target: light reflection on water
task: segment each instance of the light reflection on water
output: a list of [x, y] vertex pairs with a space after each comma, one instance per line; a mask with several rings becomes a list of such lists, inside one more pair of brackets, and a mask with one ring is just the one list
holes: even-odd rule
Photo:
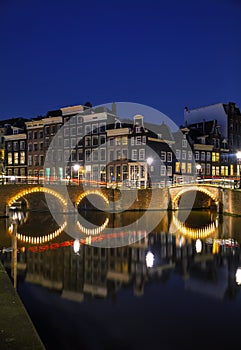
[[[217, 338], [209, 340], [209, 346], [216, 348], [226, 343], [230, 345], [235, 341], [226, 336], [227, 332], [234, 332], [238, 327], [236, 314], [241, 311], [241, 302], [240, 287], [236, 282], [235, 274], [240, 264], [240, 237], [241, 217], [219, 216], [208, 211], [192, 211], [185, 224], [194, 231], [215, 222], [215, 230], [211, 236], [201, 240], [201, 252], [197, 253], [197, 238], [193, 239], [187, 235], [181, 235], [179, 227], [175, 227], [175, 234], [170, 234], [170, 230], [174, 231], [172, 213], [167, 213], [153, 232], [134, 244], [119, 248], [99, 248], [81, 244], [78, 255], [73, 252], [73, 238], [64, 233], [49, 243], [32, 248], [27, 245], [25, 252], [19, 252], [19, 280], [18, 287], [20, 295], [28, 310], [47, 349], [81, 349], [124, 349], [146, 348], [146, 344], [157, 348], [176, 349], [191, 346], [197, 348], [205, 346], [205, 336], [200, 337], [200, 332], [204, 333], [219, 331], [222, 335], [222, 339]], [[22, 225], [19, 230], [25, 230], [30, 234], [47, 234], [49, 230], [56, 230], [56, 225], [46, 213], [31, 213], [28, 222]], [[124, 226], [136, 220], [141, 213], [126, 213], [110, 216], [110, 225]], [[6, 222], [1, 220], [1, 229], [0, 246], [10, 246], [12, 241], [5, 228]], [[89, 214], [94, 222], [101, 224], [104, 218], [101, 213], [85, 212], [86, 219]], [[9, 268], [10, 253], [4, 253], [4, 265]], [[152, 254], [152, 264], [147, 266], [146, 259], [148, 252]], [[179, 212], [176, 216], [181, 223], [184, 213]], [[152, 215], [158, 215], [158, 212], [150, 213], [150, 220]], [[47, 311], [48, 317], [40, 311]], [[24, 245], [18, 241], [19, 248]]]

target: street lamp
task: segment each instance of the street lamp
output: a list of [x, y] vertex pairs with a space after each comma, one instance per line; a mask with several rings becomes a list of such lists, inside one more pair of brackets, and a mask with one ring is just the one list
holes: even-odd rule
[[200, 164], [197, 164], [196, 167], [198, 174], [198, 178], [200, 181], [201, 177], [201, 172], [202, 168]]
[[153, 158], [152, 157], [148, 157], [147, 160], [148, 170], [147, 168], [148, 172], [147, 170], [147, 176], [148, 186], [150, 189], [151, 185], [150, 176], [149, 171], [151, 166], [153, 162]]
[[241, 188], [241, 175], [240, 170], [241, 156], [241, 151], [238, 151], [236, 154], [237, 159], [238, 161], [238, 165], [237, 163], [239, 170], [239, 188]]
[[16, 207], [10, 207], [9, 210], [9, 217], [11, 225], [10, 226], [10, 230], [12, 234], [12, 263], [11, 274], [13, 278], [14, 287], [16, 290], [17, 286], [17, 238], [17, 231], [19, 223], [23, 220], [23, 212], [19, 211], [16, 210]]
[[153, 253], [150, 251], [148, 251], [146, 255], [146, 264], [147, 268], [151, 268], [153, 267], [155, 258]]
[[76, 172], [77, 172], [78, 184], [79, 186], [79, 173], [80, 165], [79, 164], [75, 164], [73, 167]]

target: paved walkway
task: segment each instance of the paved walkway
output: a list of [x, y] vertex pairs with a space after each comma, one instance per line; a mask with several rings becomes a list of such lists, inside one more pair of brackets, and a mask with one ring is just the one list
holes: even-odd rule
[[0, 261], [0, 349], [3, 350], [7, 349], [12, 350], [23, 350], [27, 349], [36, 350], [43, 350], [45, 349], [29, 317], [29, 316], [12, 284], [5, 270]]

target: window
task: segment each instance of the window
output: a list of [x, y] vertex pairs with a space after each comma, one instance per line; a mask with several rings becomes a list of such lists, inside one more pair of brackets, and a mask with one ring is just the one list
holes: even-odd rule
[[34, 131], [33, 136], [34, 139], [37, 139], [38, 137], [38, 132], [36, 131]]
[[114, 152], [115, 151], [111, 150], [109, 152], [109, 160], [110, 162], [114, 160]]
[[168, 176], [172, 176], [172, 166], [167, 166], [167, 174]]
[[137, 136], [136, 139], [136, 145], [141, 145], [142, 137], [141, 136]]
[[82, 118], [83, 117], [79, 116], [77, 118], [77, 124], [82, 124]]
[[18, 142], [16, 141], [14, 141], [13, 145], [14, 151], [18, 151]]
[[85, 135], [92, 133], [91, 132], [91, 126], [90, 125], [86, 125], [85, 128]]
[[32, 131], [29, 131], [28, 134], [28, 139], [31, 140], [32, 138]]
[[135, 138], [133, 137], [131, 137], [131, 145], [134, 146], [135, 144]]
[[211, 161], [211, 153], [209, 152], [207, 152], [206, 156], [206, 160], [209, 161]]
[[187, 141], [188, 140], [184, 139], [182, 141], [182, 147], [185, 148], [187, 147]]
[[210, 164], [206, 164], [206, 175], [210, 175], [210, 173], [211, 169]]
[[18, 164], [18, 152], [14, 152], [14, 164]]
[[121, 138], [120, 137], [116, 137], [115, 141], [116, 145], [121, 145]]
[[78, 161], [82, 161], [83, 159], [83, 150], [81, 149], [79, 150], [78, 151]]
[[127, 145], [128, 143], [128, 137], [127, 136], [123, 136], [122, 139], [122, 145]]
[[98, 161], [98, 150], [97, 149], [93, 151], [93, 161]]
[[34, 166], [38, 166], [39, 165], [38, 162], [38, 155], [34, 155]]
[[20, 164], [25, 164], [25, 152], [21, 151], [23, 152], [20, 152]]
[[166, 166], [165, 165], [161, 165], [161, 176], [166, 176]]
[[122, 159], [127, 159], [128, 157], [128, 150], [127, 149], [123, 149], [122, 152]]
[[68, 148], [69, 146], [69, 139], [64, 139], [64, 148]]
[[101, 148], [100, 151], [100, 159], [101, 161], [105, 161], [106, 159], [106, 150], [103, 148]]
[[133, 149], [132, 152], [132, 160], [137, 160], [137, 149]]
[[176, 159], [180, 160], [179, 159], [181, 158], [181, 152], [178, 148], [176, 151]]
[[188, 151], [188, 160], [192, 160], [192, 151]]
[[76, 161], [76, 153], [77, 152], [73, 151], [71, 153], [71, 160], [72, 162]]
[[29, 143], [28, 146], [28, 151], [31, 152], [32, 152], [32, 143]]
[[186, 173], [186, 163], [182, 163], [181, 168], [182, 173]]
[[127, 165], [123, 165], [122, 168], [122, 173], [123, 181], [128, 179], [128, 169]]
[[45, 129], [45, 134], [48, 135], [49, 135], [50, 131], [49, 130], [49, 126], [46, 126]]
[[219, 153], [215, 152], [212, 152], [212, 162], [218, 162], [219, 160]]
[[92, 138], [92, 142], [93, 146], [98, 146], [98, 136], [93, 136]]
[[142, 136], [142, 144], [146, 144], [146, 136]]
[[49, 146], [49, 139], [50, 138], [46, 137], [45, 142], [45, 147], [48, 148]]
[[100, 142], [101, 146], [103, 144], [105, 144], [106, 140], [106, 139], [105, 135], [101, 135], [100, 138]]
[[20, 150], [25, 150], [25, 141], [20, 141]]
[[139, 160], [145, 160], [145, 149], [139, 149]]
[[182, 159], [185, 160], [186, 160], [186, 151], [183, 150], [182, 153]]
[[36, 143], [34, 143], [34, 151], [38, 151], [38, 144]]
[[64, 130], [64, 137], [68, 137], [69, 135], [69, 128], [65, 127]]
[[122, 150], [118, 149], [116, 151], [116, 159], [119, 160], [121, 159], [121, 151]]
[[11, 165], [12, 163], [12, 155], [10, 152], [8, 155], [8, 164]]
[[115, 143], [114, 137], [110, 137], [109, 140], [109, 144], [110, 146], [114, 146], [114, 141]]
[[32, 156], [30, 155], [28, 155], [28, 165], [31, 166], [32, 166]]
[[104, 122], [102, 123], [100, 123], [100, 132], [102, 133], [106, 131], [106, 123]]
[[85, 157], [86, 161], [90, 161], [91, 159], [91, 151], [90, 150], [86, 150], [85, 153]]
[[191, 174], [192, 172], [192, 163], [187, 163], [187, 173]]
[[180, 163], [178, 162], [176, 162], [175, 171], [177, 173], [181, 172], [180, 171]]
[[12, 144], [13, 143], [9, 142], [7, 144], [7, 149], [8, 151], [12, 151]]
[[70, 119], [70, 124], [72, 125], [76, 124], [76, 116], [72, 116]]
[[76, 136], [76, 127], [72, 127], [71, 130], [71, 136]]
[[44, 164], [44, 157], [45, 156], [41, 155], [40, 154], [39, 159], [40, 166], [43, 166]]
[[98, 124], [92, 124], [92, 133], [96, 134], [98, 131]]
[[167, 160], [168, 162], [172, 162], [172, 152], [167, 152]]
[[161, 161], [164, 162], [166, 161], [166, 152], [162, 151], [161, 152]]
[[197, 150], [195, 153], [195, 160], [199, 160], [199, 152]]
[[85, 139], [85, 145], [86, 147], [90, 147], [91, 145], [91, 137], [90, 136], [86, 136]]
[[76, 146], [76, 140], [77, 139], [73, 138], [71, 140], [71, 148], [75, 148]]
[[82, 129], [83, 131], [82, 126], [78, 126], [77, 129], [77, 134], [80, 135], [82, 134]]
[[39, 131], [39, 138], [42, 139], [43, 137], [43, 131]]
[[205, 152], [203, 150], [201, 153], [201, 161], [205, 161]]

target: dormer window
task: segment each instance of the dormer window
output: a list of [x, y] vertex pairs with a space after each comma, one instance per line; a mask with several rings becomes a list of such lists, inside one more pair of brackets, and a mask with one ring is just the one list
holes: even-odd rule
[[134, 125], [137, 127], [141, 127], [139, 128], [143, 127], [143, 121], [144, 117], [141, 115], [135, 115], [134, 118]]

